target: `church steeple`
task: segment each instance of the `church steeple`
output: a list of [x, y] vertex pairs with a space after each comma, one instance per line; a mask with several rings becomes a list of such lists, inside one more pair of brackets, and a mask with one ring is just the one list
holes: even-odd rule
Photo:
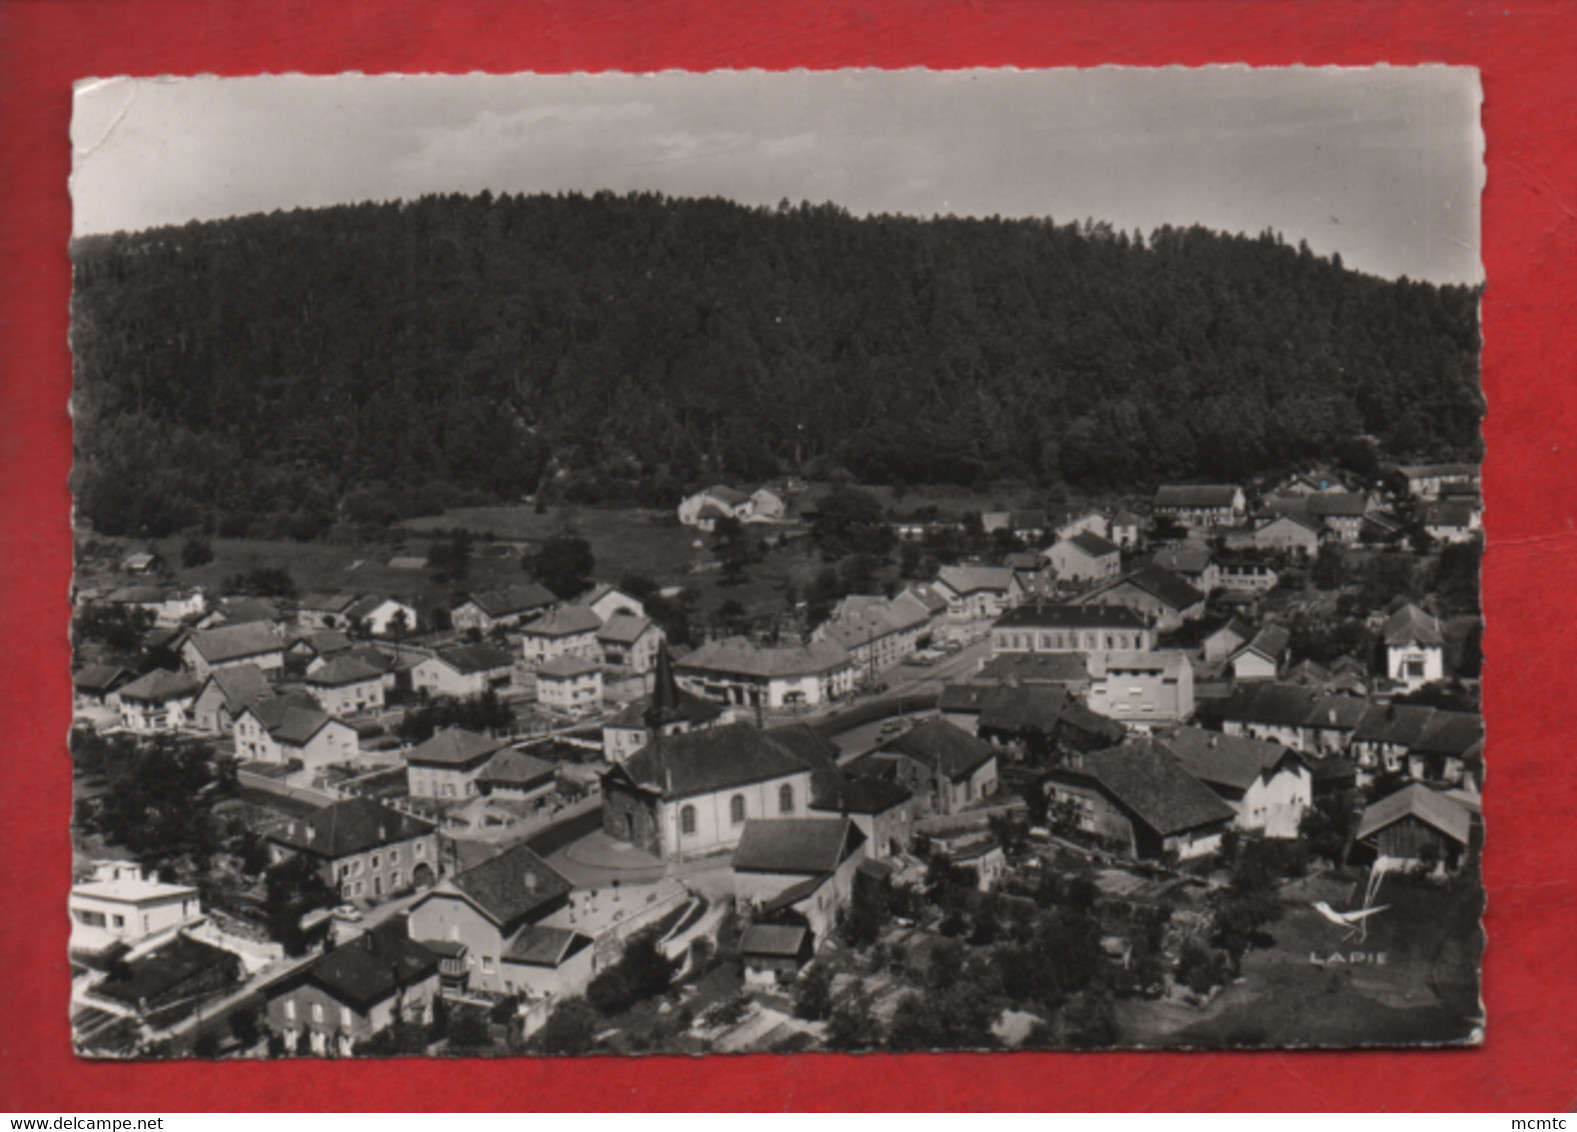
[[656, 735], [664, 726], [682, 719], [680, 691], [673, 675], [671, 659], [665, 641], [660, 641], [658, 647], [654, 675], [654, 682], [649, 705], [644, 716], [645, 725]]

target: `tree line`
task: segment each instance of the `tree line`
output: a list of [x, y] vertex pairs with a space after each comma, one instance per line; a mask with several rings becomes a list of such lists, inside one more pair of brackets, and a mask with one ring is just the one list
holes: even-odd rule
[[78, 508], [102, 534], [160, 534], [197, 526], [225, 535], [314, 538], [338, 520], [379, 521], [544, 491], [668, 507], [693, 483], [842, 470], [868, 482], [981, 484], [1004, 478], [1087, 489], [1141, 489], [1166, 480], [1234, 480], [1336, 452], [1368, 433], [1393, 455], [1478, 455], [1478, 289], [1360, 275], [1269, 232], [1253, 237], [1166, 226], [1147, 235], [1048, 219], [856, 217], [831, 204], [749, 208], [721, 200], [602, 194], [448, 196], [256, 215], [73, 242]]

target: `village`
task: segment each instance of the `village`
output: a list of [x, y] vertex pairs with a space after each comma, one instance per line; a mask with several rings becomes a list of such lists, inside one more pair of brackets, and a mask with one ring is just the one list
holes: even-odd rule
[[[153, 542], [78, 535], [72, 1017], [79, 1049], [98, 1055], [295, 1056], [1324, 1044], [1470, 1040], [1477, 1031], [1483, 726], [1478, 697], [1481, 506], [1477, 465], [1440, 462], [1353, 468], [1312, 466], [1263, 483], [1161, 485], [1152, 495], [963, 508], [800, 476], [695, 489], [664, 515], [594, 512], [524, 538], [457, 510], [342, 549], [355, 581], [298, 594], [289, 556], [195, 536]], [[624, 526], [625, 560], [587, 532]], [[677, 548], [673, 562], [639, 568], [658, 545]], [[539, 518], [539, 500], [494, 511]]]

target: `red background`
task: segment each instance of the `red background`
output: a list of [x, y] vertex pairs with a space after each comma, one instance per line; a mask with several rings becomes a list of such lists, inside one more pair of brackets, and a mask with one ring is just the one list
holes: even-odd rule
[[[0, 894], [0, 1109], [74, 1112], [182, 1110], [672, 1108], [1414, 1109], [1567, 1110], [1577, 1101], [1577, 977], [1573, 971], [1574, 785], [1563, 744], [1573, 667], [1573, 380], [1570, 312], [1577, 222], [1577, 7], [1556, 2], [1075, 0], [1028, 3], [889, 0], [748, 3], [405, 0], [78, 2], [0, 0], [0, 590]], [[829, 1056], [557, 1061], [234, 1064], [104, 1064], [76, 1061], [68, 1044], [66, 945], [69, 684], [66, 633], [69, 576], [68, 129], [72, 80], [89, 76], [213, 73], [581, 70], [1230, 64], [1469, 64], [1482, 69], [1489, 177], [1484, 209], [1488, 534], [1485, 584], [1489, 730], [1487, 1044], [1473, 1051], [1050, 1055]]]

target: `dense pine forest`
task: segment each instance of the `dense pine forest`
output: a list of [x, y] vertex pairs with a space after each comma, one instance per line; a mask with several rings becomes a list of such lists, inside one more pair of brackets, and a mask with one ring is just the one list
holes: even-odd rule
[[1233, 480], [1343, 453], [1369, 433], [1388, 455], [1477, 456], [1479, 415], [1477, 289], [1366, 277], [1279, 239], [1165, 228], [1146, 236], [1088, 222], [855, 217], [832, 205], [754, 209], [719, 200], [636, 195], [492, 196], [486, 193], [259, 215], [75, 242], [74, 330], [79, 513], [102, 533], [160, 535], [199, 523], [228, 535], [282, 531], [310, 538], [338, 517], [380, 522], [456, 503], [518, 497], [548, 483], [593, 482], [610, 497], [666, 506], [703, 478], [757, 479], [791, 468], [817, 474], [840, 468], [869, 482], [982, 484], [1006, 478], [1072, 488], [1145, 490], [1164, 479]]

